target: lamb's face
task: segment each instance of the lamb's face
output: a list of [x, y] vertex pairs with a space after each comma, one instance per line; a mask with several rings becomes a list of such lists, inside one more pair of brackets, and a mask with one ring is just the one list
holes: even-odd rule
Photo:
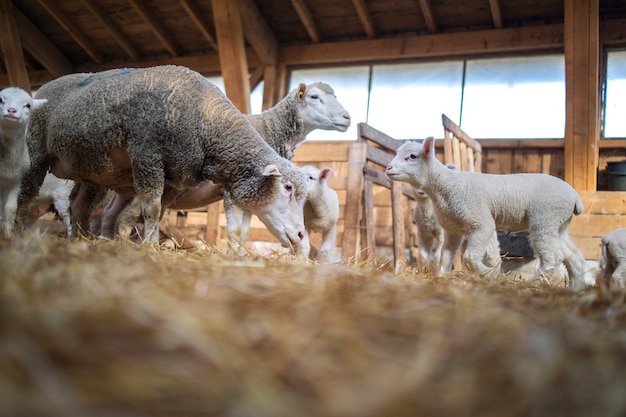
[[304, 236], [304, 223], [303, 210], [307, 189], [304, 171], [290, 164], [286, 164], [279, 169], [276, 165], [268, 165], [263, 174], [275, 183], [273, 188], [274, 198], [267, 203], [256, 206], [252, 210], [281, 243], [283, 247], [296, 247]]
[[397, 149], [396, 155], [387, 166], [386, 171], [386, 175], [390, 180], [407, 182], [417, 189], [421, 188], [424, 185], [425, 179], [423, 172], [422, 174], [424, 162], [423, 147], [421, 143], [411, 142], [406, 142]]
[[315, 83], [308, 86], [301, 84], [295, 92], [295, 99], [299, 105], [300, 111], [305, 127], [307, 133], [315, 129], [334, 130], [344, 132], [350, 127], [351, 121], [350, 115], [338, 101], [331, 86], [321, 83]]
[[25, 91], [16, 87], [9, 87], [0, 91], [0, 126], [7, 128], [20, 126], [25, 127], [30, 119], [30, 115], [32, 110], [44, 104], [48, 100], [35, 100]]

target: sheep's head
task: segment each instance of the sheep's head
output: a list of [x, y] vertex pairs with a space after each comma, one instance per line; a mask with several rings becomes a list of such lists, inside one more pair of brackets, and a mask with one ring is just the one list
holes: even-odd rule
[[351, 121], [350, 115], [339, 102], [336, 97], [333, 90], [329, 85], [322, 83], [315, 83], [308, 85], [300, 84], [298, 88], [293, 91], [292, 96], [295, 100], [298, 106], [305, 128], [305, 135], [316, 129], [333, 130], [344, 132], [350, 127]]
[[302, 170], [305, 172], [307, 180], [307, 198], [315, 198], [320, 192], [322, 187], [326, 185], [326, 182], [329, 176], [333, 169], [327, 167], [320, 170], [316, 167], [311, 165], [302, 166]]
[[0, 125], [5, 128], [20, 127], [25, 129], [30, 117], [31, 111], [40, 107], [47, 102], [47, 99], [33, 99], [30, 94], [20, 88], [14, 87], [9, 87], [0, 91]]
[[423, 188], [428, 179], [429, 165], [431, 161], [436, 159], [435, 155], [434, 138], [428, 137], [423, 143], [417, 142], [406, 142], [397, 149], [396, 155], [387, 166], [386, 171], [386, 175], [390, 180], [407, 182], [417, 189]]

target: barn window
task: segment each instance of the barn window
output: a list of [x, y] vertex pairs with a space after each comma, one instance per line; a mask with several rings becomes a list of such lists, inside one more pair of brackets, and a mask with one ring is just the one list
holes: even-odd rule
[[606, 80], [604, 116], [604, 123], [603, 138], [626, 138], [626, 51], [609, 51], [607, 55]]

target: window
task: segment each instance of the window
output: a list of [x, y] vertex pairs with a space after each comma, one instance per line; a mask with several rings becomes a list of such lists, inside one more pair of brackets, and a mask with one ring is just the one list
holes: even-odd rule
[[605, 101], [604, 118], [604, 138], [626, 138], [626, 51], [609, 51], [607, 58]]

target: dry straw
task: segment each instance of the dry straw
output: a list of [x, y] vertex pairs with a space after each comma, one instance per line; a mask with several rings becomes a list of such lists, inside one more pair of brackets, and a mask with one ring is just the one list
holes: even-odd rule
[[285, 256], [235, 258], [215, 250], [177, 251], [109, 241], [69, 241], [45, 234], [0, 240], [0, 414], [4, 416], [377, 416], [626, 416], [626, 293], [591, 289], [578, 293], [505, 276], [490, 280], [458, 272], [439, 279], [407, 269], [396, 273], [384, 265], [323, 266], [299, 262]]

